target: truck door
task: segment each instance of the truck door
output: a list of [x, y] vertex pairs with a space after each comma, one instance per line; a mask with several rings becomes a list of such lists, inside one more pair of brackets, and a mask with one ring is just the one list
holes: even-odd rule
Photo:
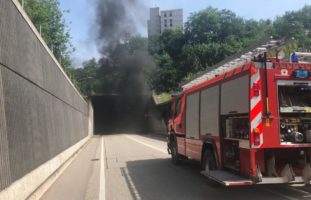
[[180, 96], [176, 101], [176, 102], [173, 109], [174, 111], [173, 115], [174, 121], [174, 129], [176, 133], [180, 133], [184, 132], [181, 130], [183, 129], [182, 124], [181, 106], [182, 99]]
[[222, 134], [221, 132], [222, 140], [222, 146], [223, 164], [225, 168], [239, 172], [243, 171], [248, 172], [247, 169], [243, 169], [244, 166], [249, 166], [249, 162], [250, 156], [249, 151], [250, 147], [249, 140], [249, 134], [250, 130], [249, 117], [249, 74], [242, 76], [226, 82], [221, 85], [221, 120]]
[[200, 92], [194, 92], [196, 93], [189, 94], [186, 98], [186, 150], [186, 156], [192, 159], [199, 160], [200, 160], [201, 156], [201, 149], [202, 143], [199, 139], [199, 118], [200, 98]]
[[170, 122], [170, 130], [171, 130], [176, 133], [176, 135], [179, 137], [176, 137], [177, 143], [177, 147], [178, 153], [183, 155], [186, 156], [185, 141], [185, 137], [182, 137], [185, 135], [184, 128], [185, 127], [184, 120], [183, 110], [184, 106], [184, 98], [185, 97], [181, 96], [177, 98], [172, 105], [171, 118], [172, 119]]

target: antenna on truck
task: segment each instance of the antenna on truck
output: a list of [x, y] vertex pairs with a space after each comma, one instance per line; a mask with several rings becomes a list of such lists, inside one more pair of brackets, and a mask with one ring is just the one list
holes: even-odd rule
[[250, 62], [253, 58], [265, 52], [270, 51], [279, 47], [289, 42], [288, 41], [284, 39], [280, 40], [273, 40], [273, 37], [269, 37], [262, 40], [256, 44], [251, 46], [236, 54], [222, 61], [202, 72], [196, 75], [195, 78], [189, 81], [182, 84], [183, 91], [184, 90], [185, 90], [211, 79], [215, 77], [223, 74], [236, 68], [240, 67], [245, 64]]

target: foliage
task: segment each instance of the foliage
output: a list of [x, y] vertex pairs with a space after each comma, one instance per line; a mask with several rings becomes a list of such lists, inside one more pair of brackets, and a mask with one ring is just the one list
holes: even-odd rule
[[99, 88], [100, 82], [97, 80], [95, 79], [99, 76], [97, 76], [97, 72], [99, 68], [99, 65], [95, 58], [94, 58], [87, 61], [83, 62], [83, 68], [79, 68], [74, 70], [73, 69], [71, 73], [73, 74], [76, 84], [80, 90], [82, 94], [86, 95], [87, 96], [95, 94], [97, 91], [98, 86]]
[[179, 87], [179, 83], [200, 71], [204, 70], [208, 67], [213, 65], [227, 57], [239, 51], [262, 38], [269, 31], [268, 27], [269, 21], [263, 21], [246, 20], [237, 16], [232, 12], [228, 10], [220, 10], [210, 7], [197, 13], [192, 14], [185, 25], [185, 30], [165, 30], [162, 34], [151, 39], [149, 45], [150, 52], [154, 57], [159, 67], [155, 72], [153, 77], [152, 84], [153, 88], [158, 92], [176, 91]]
[[150, 82], [151, 87], [157, 92], [162, 91], [166, 91], [168, 85], [169, 86], [176, 88], [178, 87], [178, 80], [176, 80], [178, 76], [178, 71], [176, 67], [174, 67], [174, 64], [172, 58], [166, 53], [161, 54], [155, 55], [155, 59], [157, 62], [158, 67], [152, 71], [154, 72], [149, 76]]
[[301, 10], [297, 11], [286, 12], [284, 16], [280, 17], [277, 18], [273, 24], [274, 26], [274, 35], [277, 37], [286, 37], [288, 38], [293, 37], [297, 39], [298, 47], [302, 49], [302, 51], [311, 51], [311, 6], [304, 6]]
[[[36, 27], [39, 32], [41, 29], [41, 34], [47, 44], [54, 54], [57, 59], [65, 69], [69, 68], [71, 65], [70, 58], [70, 54], [74, 49], [71, 44], [70, 41], [71, 38], [67, 28], [65, 20], [63, 18], [63, 13], [60, 8], [59, 0], [24, 0], [24, 8], [26, 12]], [[19, 0], [21, 4], [22, 1], [23, 0]], [[68, 10], [64, 12], [69, 12]]]
[[165, 30], [162, 34], [153, 37], [149, 39], [149, 52], [154, 56], [159, 68], [155, 70], [151, 80], [152, 87], [157, 93], [179, 91], [179, 83], [190, 80], [193, 75], [208, 68], [243, 49], [264, 38], [272, 35], [277, 38], [290, 37], [295, 37], [298, 44], [292, 44], [284, 51], [288, 54], [295, 49], [310, 50], [311, 44], [311, 6], [306, 6], [298, 11], [287, 12], [284, 16], [278, 18], [273, 22], [270, 20], [247, 20], [240, 17], [231, 11], [227, 10], [220, 10], [210, 7], [191, 15], [185, 25], [185, 30]]

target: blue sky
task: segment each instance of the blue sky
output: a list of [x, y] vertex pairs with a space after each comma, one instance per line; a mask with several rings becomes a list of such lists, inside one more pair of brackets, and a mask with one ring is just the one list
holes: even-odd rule
[[[146, 5], [146, 9], [152, 7], [156, 6], [161, 8], [161, 10], [179, 8], [184, 9], [184, 19], [186, 20], [190, 14], [198, 11], [210, 6], [222, 9], [230, 9], [238, 15], [247, 19], [274, 19], [278, 16], [282, 15], [287, 11], [300, 9], [305, 5], [311, 5], [311, 0], [140, 0]], [[99, 58], [100, 56], [97, 51], [96, 42], [94, 39], [96, 33], [91, 29], [95, 24], [95, 0], [60, 0], [62, 10], [70, 10], [70, 13], [65, 14], [65, 19], [69, 24], [70, 32], [72, 36], [72, 42], [76, 48], [76, 52], [72, 56], [74, 62], [73, 63], [75, 67], [79, 67], [82, 61], [92, 58], [92, 57]], [[145, 22], [139, 29], [140, 34], [146, 36], [147, 32]], [[146, 14], [146, 21], [148, 17], [148, 11], [146, 10], [142, 12]]]

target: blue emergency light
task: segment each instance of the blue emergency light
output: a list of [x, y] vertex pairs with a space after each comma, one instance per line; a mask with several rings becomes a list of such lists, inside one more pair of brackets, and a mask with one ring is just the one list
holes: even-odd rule
[[309, 72], [306, 70], [298, 70], [294, 71], [294, 77], [297, 78], [308, 78], [309, 76]]

